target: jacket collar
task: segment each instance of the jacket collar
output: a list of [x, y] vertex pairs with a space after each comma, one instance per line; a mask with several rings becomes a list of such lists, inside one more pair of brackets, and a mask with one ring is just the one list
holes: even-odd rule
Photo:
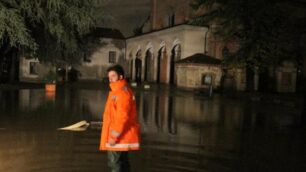
[[111, 91], [115, 92], [116, 91], [124, 87], [127, 83], [128, 82], [124, 79], [111, 83], [110, 84]]

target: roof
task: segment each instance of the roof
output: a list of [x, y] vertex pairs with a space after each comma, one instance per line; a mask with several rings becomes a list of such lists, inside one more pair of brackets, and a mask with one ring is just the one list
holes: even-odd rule
[[140, 35], [133, 35], [126, 38], [128, 39], [138, 37], [146, 35], [153, 33], [159, 32], [161, 31], [170, 29], [182, 26], [190, 26], [200, 28], [204, 28], [202, 27], [208, 28], [208, 26], [204, 25], [203, 26], [195, 25], [184, 23], [182, 24], [180, 24], [172, 26], [161, 28], [162, 29], [153, 30], [139, 34]]
[[106, 28], [96, 27], [92, 32], [93, 35], [97, 37], [109, 38], [118, 39], [124, 39], [124, 37], [122, 33], [117, 29], [110, 28]]
[[221, 64], [221, 60], [213, 57], [211, 57], [207, 55], [199, 53], [193, 55], [177, 61], [176, 63], [181, 64], [191, 63], [202, 64], [210, 64], [217, 65]]

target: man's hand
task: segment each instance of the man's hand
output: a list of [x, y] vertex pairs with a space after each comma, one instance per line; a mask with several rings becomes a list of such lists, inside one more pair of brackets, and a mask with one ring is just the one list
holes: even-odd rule
[[109, 145], [112, 146], [114, 146], [116, 144], [115, 140], [111, 139], [109, 141]]

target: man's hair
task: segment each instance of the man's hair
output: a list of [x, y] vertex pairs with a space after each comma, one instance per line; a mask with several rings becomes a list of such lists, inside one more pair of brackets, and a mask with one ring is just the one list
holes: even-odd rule
[[117, 64], [117, 65], [112, 66], [107, 69], [107, 72], [114, 71], [120, 76], [121, 75], [122, 75], [124, 79], [124, 71], [123, 67]]

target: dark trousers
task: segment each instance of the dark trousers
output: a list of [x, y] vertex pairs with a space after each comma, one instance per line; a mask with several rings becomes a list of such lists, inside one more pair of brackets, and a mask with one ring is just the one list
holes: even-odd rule
[[108, 160], [108, 166], [110, 167], [111, 171], [112, 172], [130, 172], [130, 166], [128, 158], [128, 152], [126, 151], [109, 151], [107, 152]]

